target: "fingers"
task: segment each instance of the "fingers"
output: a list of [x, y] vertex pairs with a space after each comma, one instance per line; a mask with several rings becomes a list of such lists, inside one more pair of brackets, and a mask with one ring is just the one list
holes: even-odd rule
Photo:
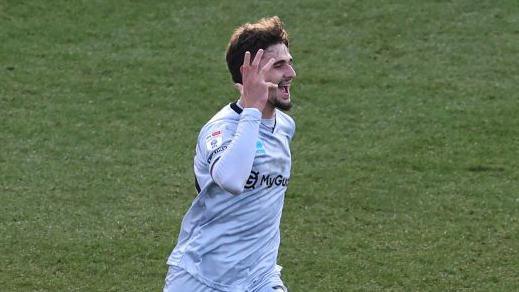
[[263, 55], [263, 49], [259, 49], [256, 54], [252, 63], [252, 66], [257, 66], [255, 67], [259, 66], [259, 64]]
[[276, 59], [272, 58], [261, 68], [261, 72], [265, 73], [266, 72], [271, 68], [275, 61], [275, 60]]
[[251, 55], [249, 51], [246, 51], [245, 54], [243, 64], [245, 66], [249, 66], [250, 64], [250, 59]]
[[278, 86], [277, 84], [270, 82], [266, 82], [268, 88], [277, 88]]
[[[263, 49], [259, 49], [256, 54], [251, 64], [250, 60], [251, 56], [251, 55], [250, 51], [246, 51], [244, 57], [243, 63], [241, 67], [249, 67], [247, 66], [259, 67], [264, 51]], [[262, 70], [266, 71], [266, 70], [270, 69], [270, 68], [274, 62], [274, 60], [272, 59], [264, 66], [263, 66]]]

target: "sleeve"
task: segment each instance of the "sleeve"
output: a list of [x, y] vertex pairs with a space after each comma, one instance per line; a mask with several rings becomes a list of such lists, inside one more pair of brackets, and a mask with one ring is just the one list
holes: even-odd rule
[[205, 158], [209, 168], [209, 172], [214, 182], [226, 191], [236, 195], [241, 193], [250, 174], [256, 152], [256, 144], [259, 134], [259, 128], [261, 120], [261, 113], [258, 109], [246, 108], [241, 114], [236, 130], [234, 132], [231, 128], [216, 124], [205, 130], [199, 142], [199, 146], [205, 154]]
[[296, 131], [296, 125], [294, 120], [292, 119], [290, 119], [291, 125], [291, 135], [290, 140], [291, 142], [294, 138]]

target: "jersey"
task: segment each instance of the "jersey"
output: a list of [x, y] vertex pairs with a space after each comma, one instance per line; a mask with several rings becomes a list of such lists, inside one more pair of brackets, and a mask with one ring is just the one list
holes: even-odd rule
[[[280, 223], [285, 193], [290, 179], [291, 159], [289, 144], [294, 136], [295, 126], [293, 119], [286, 114], [276, 109], [274, 127], [270, 127], [260, 124], [254, 151], [255, 151], [252, 168], [240, 194], [231, 194], [219, 186], [212, 177], [211, 170], [236, 137], [236, 132], [243, 110], [235, 103], [231, 103], [219, 111], [200, 131], [194, 160], [195, 183], [198, 194], [183, 218], [177, 244], [168, 259], [167, 264], [180, 267], [208, 286], [223, 291], [249, 291], [264, 284], [275, 275], [279, 275], [280, 267], [276, 264], [280, 239]], [[283, 283], [269, 283], [275, 286]]]

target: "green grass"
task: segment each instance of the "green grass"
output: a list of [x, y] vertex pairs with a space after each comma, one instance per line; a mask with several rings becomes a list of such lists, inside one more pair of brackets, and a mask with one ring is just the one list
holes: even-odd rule
[[198, 130], [215, 111], [236, 97], [224, 61], [224, 50], [234, 26], [269, 15], [280, 15], [292, 37], [291, 50], [298, 75], [294, 85], [296, 137], [293, 143], [293, 172], [284, 210], [280, 262], [284, 267], [284, 279], [291, 291], [519, 291], [519, 99], [519, 6], [516, 1], [325, 1], [72, 1], [0, 1], [0, 285], [1, 291], [160, 291], [166, 270], [165, 261], [174, 244], [182, 217], [194, 196], [192, 158]]

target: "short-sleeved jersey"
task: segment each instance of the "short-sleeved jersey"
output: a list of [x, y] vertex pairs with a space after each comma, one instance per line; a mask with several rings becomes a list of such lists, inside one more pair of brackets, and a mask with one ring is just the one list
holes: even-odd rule
[[221, 110], [203, 127], [198, 138], [194, 166], [198, 194], [183, 219], [177, 244], [168, 260], [168, 264], [179, 266], [210, 287], [224, 291], [248, 291], [259, 285], [274, 274], [279, 274], [279, 269], [276, 264], [280, 239], [280, 222], [286, 189], [290, 179], [291, 159], [289, 144], [295, 132], [295, 123], [289, 116], [276, 109], [274, 128], [260, 125], [251, 173], [241, 194], [234, 195], [224, 190], [214, 182], [211, 176], [211, 169], [220, 156], [224, 154], [236, 131], [242, 110], [236, 103], [232, 103]]

